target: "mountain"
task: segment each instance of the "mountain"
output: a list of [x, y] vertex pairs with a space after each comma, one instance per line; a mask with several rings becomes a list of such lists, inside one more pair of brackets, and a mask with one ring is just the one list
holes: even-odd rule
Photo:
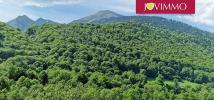
[[7, 25], [14, 27], [14, 28], [18, 28], [23, 31], [26, 30], [26, 29], [31, 27], [34, 23], [34, 21], [25, 15], [21, 16], [19, 16], [16, 18], [6, 23], [9, 24]]
[[58, 24], [56, 22], [46, 19], [40, 18], [36, 20], [33, 25], [41, 25], [45, 23], [54, 24]]
[[[87, 23], [102, 24], [106, 24], [122, 22], [128, 22], [133, 21], [143, 23], [148, 23], [154, 25], [154, 26], [179, 32], [184, 32], [192, 34], [205, 35], [209, 35], [209, 32], [201, 30], [197, 28], [193, 27], [190, 25], [177, 21], [160, 17], [154, 16], [123, 16], [111, 11], [101, 11], [97, 13], [88, 17], [83, 18], [72, 22], [70, 23]], [[111, 15], [116, 15], [113, 17], [98, 17], [96, 16], [102, 15], [109, 14], [107, 13], [111, 13]]]
[[75, 20], [71, 23], [89, 23], [93, 22], [97, 20], [103, 19], [114, 18], [120, 17], [123, 16], [112, 11], [106, 10], [102, 10], [104, 11], [100, 11], [95, 14], [82, 18], [78, 20]]
[[33, 26], [41, 25], [46, 23], [53, 24], [58, 24], [56, 22], [49, 20], [41, 18], [40, 18], [35, 21], [29, 18], [28, 16], [24, 15], [23, 16], [19, 16], [16, 18], [8, 22], [7, 21], [7, 25], [12, 26], [14, 28], [18, 28], [22, 31], [24, 31]]
[[208, 33], [209, 35], [209, 32], [201, 30], [197, 28], [190, 25], [186, 24], [185, 23], [173, 20], [160, 17], [154, 16], [121, 16], [123, 17], [111, 18], [107, 18], [109, 19], [103, 18], [105, 19], [96, 20], [90, 23], [103, 24], [105, 24], [121, 22], [134, 21], [142, 23], [149, 23], [157, 27], [158, 27], [171, 30], [174, 31], [180, 32], [184, 32], [193, 34], [204, 35]]

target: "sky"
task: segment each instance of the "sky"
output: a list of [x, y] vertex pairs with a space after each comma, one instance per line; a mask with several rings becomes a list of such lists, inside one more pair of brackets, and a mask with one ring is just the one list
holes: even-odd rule
[[[115, 12], [120, 14], [129, 16], [136, 15], [135, 10], [135, 1], [137, 0], [0, 0], [0, 21], [5, 22], [7, 22], [21, 15], [26, 15], [31, 18], [35, 20], [41, 17], [62, 23], [68, 23], [72, 21], [95, 13], [101, 10], [111, 10]], [[196, 14], [192, 15], [157, 15], [159, 16], [184, 22], [191, 25], [207, 31], [214, 32], [214, 0], [196, 0]]]

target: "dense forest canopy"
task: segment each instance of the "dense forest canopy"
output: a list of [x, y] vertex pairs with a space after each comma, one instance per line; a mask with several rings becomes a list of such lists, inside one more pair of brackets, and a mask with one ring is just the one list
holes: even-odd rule
[[179, 32], [161, 28], [148, 23], [132, 22], [127, 22], [101, 25], [91, 24], [79, 24], [57, 25], [45, 24], [41, 26], [36, 26], [29, 29], [24, 33], [14, 29], [0, 22], [0, 99], [12, 99], [16, 100], [29, 99], [75, 99], [95, 99], [120, 100], [124, 99], [133, 100], [137, 100], [148, 99], [152, 100], [179, 99], [191, 99], [210, 100], [214, 98], [214, 36], [210, 35], [191, 34], [183, 32]]

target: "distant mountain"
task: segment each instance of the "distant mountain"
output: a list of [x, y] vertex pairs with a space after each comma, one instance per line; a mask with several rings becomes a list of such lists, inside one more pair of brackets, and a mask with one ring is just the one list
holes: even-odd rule
[[102, 10], [104, 11], [100, 11], [93, 15], [88, 16], [80, 19], [78, 20], [73, 21], [72, 23], [90, 23], [98, 20], [112, 18], [122, 17], [123, 16], [112, 11], [106, 10]]
[[19, 16], [16, 18], [6, 23], [9, 24], [7, 25], [14, 27], [14, 28], [18, 28], [23, 31], [26, 29], [31, 27], [34, 23], [34, 21], [25, 15], [21, 16]]
[[38, 19], [34, 22], [34, 25], [41, 25], [45, 23], [54, 24], [58, 24], [56, 22], [46, 19], [40, 18]]
[[39, 18], [39, 19], [35, 21], [29, 18], [28, 16], [24, 15], [23, 16], [19, 16], [16, 18], [8, 22], [7, 21], [7, 25], [12, 26], [14, 28], [18, 28], [22, 31], [24, 31], [29, 28], [33, 26], [41, 25], [45, 23], [54, 24], [58, 24], [56, 22], [49, 20], [41, 18]]
[[148, 23], [153, 25], [154, 26], [179, 32], [184, 32], [188, 33], [195, 34], [199, 35], [209, 33], [209, 32], [204, 31], [197, 28], [193, 27], [190, 25], [177, 21], [160, 17], [154, 16], [123, 16], [111, 11], [101, 11], [95, 14], [78, 20], [71, 22], [72, 23], [86, 23], [103, 24], [107, 24], [120, 22], [124, 22], [135, 21], [141, 23]]

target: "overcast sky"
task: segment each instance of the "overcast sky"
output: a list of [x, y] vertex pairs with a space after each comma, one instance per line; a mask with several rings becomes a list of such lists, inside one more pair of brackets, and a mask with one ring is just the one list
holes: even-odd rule
[[[124, 15], [136, 15], [135, 12], [135, 1], [137, 0], [0, 0], [0, 21], [6, 22], [20, 15], [26, 15], [35, 20], [36, 19], [40, 17], [53, 20], [58, 22], [65, 23], [71, 22], [71, 21], [94, 13], [100, 10], [111, 10]], [[196, 8], [196, 14], [194, 15], [161, 15], [161, 16], [178, 20], [182, 21], [203, 29], [214, 32], [214, 0], [196, 0], [197, 3]]]

